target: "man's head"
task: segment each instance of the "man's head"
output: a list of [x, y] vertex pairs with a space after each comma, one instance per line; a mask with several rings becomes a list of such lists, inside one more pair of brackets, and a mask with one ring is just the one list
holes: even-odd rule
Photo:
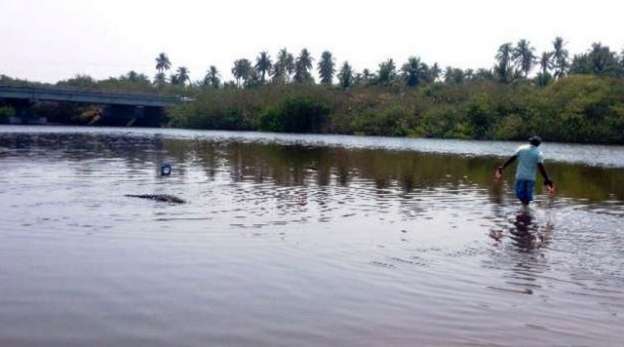
[[542, 141], [540, 137], [538, 136], [533, 136], [529, 138], [529, 143], [534, 146], [536, 146], [536, 147], [540, 145]]

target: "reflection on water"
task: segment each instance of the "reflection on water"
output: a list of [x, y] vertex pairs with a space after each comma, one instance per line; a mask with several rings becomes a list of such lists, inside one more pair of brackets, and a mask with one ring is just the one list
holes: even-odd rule
[[[0, 345], [207, 345], [304, 345], [517, 345], [516, 340], [525, 345], [616, 345], [624, 337], [618, 328], [624, 322], [623, 263], [624, 169], [551, 162], [546, 163], [558, 185], [559, 195], [551, 200], [538, 190], [536, 203], [525, 209], [513, 198], [511, 178], [497, 185], [491, 175], [500, 158], [444, 154], [444, 141], [418, 142], [429, 149], [421, 152], [402, 147], [379, 148], [379, 138], [357, 138], [351, 149], [330, 145], [336, 138], [300, 135], [286, 143], [248, 134], [243, 140], [229, 133], [154, 130], [55, 128], [52, 132], [0, 130], [0, 302]], [[170, 194], [186, 200], [186, 205], [128, 198], [124, 194]], [[158, 171], [162, 162], [173, 163], [172, 176], [162, 178]], [[612, 156], [623, 156], [624, 148], [601, 148]], [[566, 148], [556, 147], [554, 158], [566, 161]], [[483, 144], [467, 142], [467, 148], [483, 148]], [[457, 153], [457, 142], [450, 142], [451, 152]]]
[[[513, 245], [517, 247], [519, 251], [523, 251], [527, 252], [539, 248], [547, 246], [553, 232], [554, 226], [550, 220], [544, 221], [542, 226], [537, 222], [530, 209], [523, 206], [517, 214], [513, 218], [509, 226], [508, 233]], [[492, 229], [489, 235], [493, 239], [500, 242], [504, 235], [503, 229]]]

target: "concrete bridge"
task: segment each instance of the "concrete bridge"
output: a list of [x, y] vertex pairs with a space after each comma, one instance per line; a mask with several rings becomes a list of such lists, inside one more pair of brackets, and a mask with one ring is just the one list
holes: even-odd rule
[[164, 108], [180, 103], [183, 99], [176, 97], [168, 97], [156, 95], [110, 92], [105, 92], [86, 90], [51, 87], [9, 86], [0, 84], [0, 100], [12, 105], [16, 108], [19, 118], [24, 119], [32, 118], [36, 116], [31, 114], [30, 109], [33, 104], [44, 101], [51, 102], [61, 102], [87, 104], [104, 106], [106, 124], [134, 124], [137, 120], [145, 125], [156, 125], [163, 118]]
[[55, 101], [105, 105], [119, 105], [132, 106], [155, 107], [164, 107], [171, 106], [181, 101], [176, 97], [167, 97], [155, 95], [123, 93], [104, 92], [84, 90], [47, 87], [20, 87], [0, 85], [0, 98], [9, 99], [21, 99], [33, 101]]

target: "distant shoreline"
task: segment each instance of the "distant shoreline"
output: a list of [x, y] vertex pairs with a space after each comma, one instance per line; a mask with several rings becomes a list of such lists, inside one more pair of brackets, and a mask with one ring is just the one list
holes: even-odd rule
[[[174, 70], [166, 53], [160, 53], [155, 60], [156, 75], [151, 80], [147, 75], [131, 71], [121, 76], [98, 81], [84, 75], [56, 83], [54, 88], [73, 88], [77, 90], [165, 96], [172, 96], [184, 102], [156, 107], [102, 105], [73, 102], [48, 102], [34, 98], [30, 100], [0, 99], [0, 123], [39, 119], [46, 122], [74, 125], [135, 126], [160, 126], [195, 129], [234, 130], [430, 138], [523, 141], [535, 133], [552, 142], [603, 144], [624, 144], [624, 56], [597, 42], [586, 52], [570, 56], [563, 39], [557, 36], [551, 49], [538, 56], [528, 40], [502, 44], [496, 53], [494, 68], [464, 69], [427, 64], [415, 55], [399, 66], [391, 58], [381, 63], [376, 70], [368, 68], [356, 73], [347, 61], [338, 66], [330, 51], [323, 52], [316, 65], [319, 81], [314, 78], [315, 61], [308, 49], [303, 49], [296, 57], [285, 49], [280, 50], [274, 60], [265, 50], [253, 61], [246, 58], [236, 59], [231, 70], [235, 80], [223, 82], [217, 68], [211, 65], [202, 81], [190, 81], [190, 71], [183, 65]], [[25, 86], [49, 86], [0, 75], [0, 85]]]

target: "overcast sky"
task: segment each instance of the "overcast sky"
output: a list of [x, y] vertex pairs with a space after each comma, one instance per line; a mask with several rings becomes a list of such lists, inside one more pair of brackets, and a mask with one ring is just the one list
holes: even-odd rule
[[215, 65], [226, 79], [232, 78], [230, 72], [234, 60], [242, 57], [253, 58], [262, 50], [268, 50], [274, 58], [278, 50], [285, 47], [295, 54], [305, 47], [311, 51], [317, 62], [322, 50], [330, 50], [340, 64], [347, 59], [357, 71], [367, 67], [375, 71], [380, 61], [393, 57], [400, 66], [409, 56], [419, 56], [426, 62], [465, 68], [491, 67], [497, 47], [504, 42], [527, 38], [538, 51], [549, 49], [554, 36], [561, 35], [565, 39], [571, 52], [585, 51], [593, 41], [600, 41], [618, 51], [624, 48], [624, 2], [608, 0], [529, 0], [517, 1], [495, 0], [361, 0], [357, 1], [323, 0], [306, 1], [288, 0], [167, 1], [155, 0], [0, 0], [0, 74], [32, 80], [52, 82], [79, 74], [88, 74], [98, 79], [119, 75], [131, 70], [154, 76], [154, 59], [159, 52], [166, 51], [175, 67], [182, 65], [189, 67], [193, 80], [202, 78], [209, 65]]

